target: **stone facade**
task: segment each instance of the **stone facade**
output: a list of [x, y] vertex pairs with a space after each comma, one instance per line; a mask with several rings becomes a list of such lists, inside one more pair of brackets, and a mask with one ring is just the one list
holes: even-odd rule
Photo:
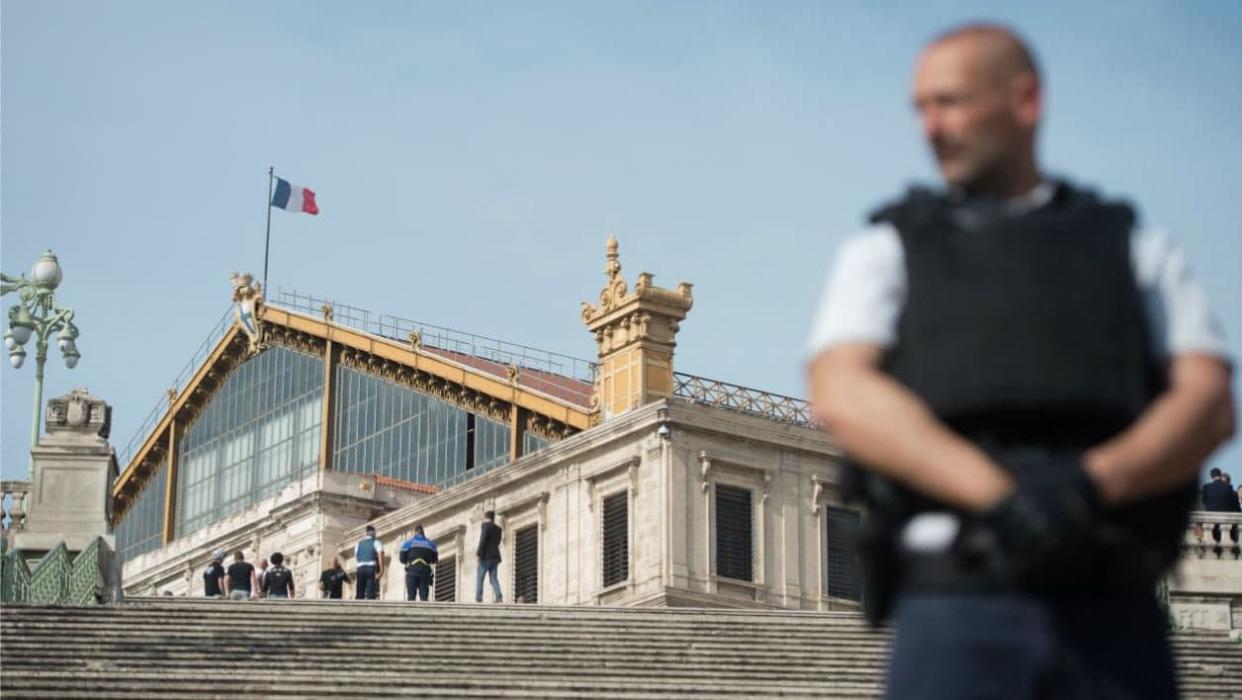
[[[809, 609], [852, 609], [856, 602], [824, 596], [825, 526], [820, 505], [834, 501], [839, 470], [838, 456], [822, 432], [675, 399], [646, 405], [494, 471], [434, 495], [413, 494], [377, 485], [373, 478], [325, 471], [239, 514], [126, 563], [126, 590], [131, 593], [202, 594], [201, 572], [214, 548], [245, 550], [249, 561], [282, 550], [296, 575], [299, 597], [316, 596], [318, 574], [336, 554], [352, 570], [352, 547], [367, 522], [375, 523], [389, 561], [380, 596], [391, 601], [404, 599], [404, 572], [395, 559], [400, 544], [420, 522], [439, 546], [441, 559], [455, 557], [456, 601], [472, 600], [477, 561], [473, 555], [484, 510], [495, 510], [503, 529], [501, 579], [507, 598], [513, 589], [513, 533], [532, 524], [538, 527], [538, 602], [552, 604], [655, 606], [693, 605]], [[740, 582], [715, 575], [712, 487], [716, 482], [747, 488], [753, 493], [753, 580]], [[602, 586], [600, 518], [602, 497], [623, 491], [629, 494], [629, 578], [606, 588]]]

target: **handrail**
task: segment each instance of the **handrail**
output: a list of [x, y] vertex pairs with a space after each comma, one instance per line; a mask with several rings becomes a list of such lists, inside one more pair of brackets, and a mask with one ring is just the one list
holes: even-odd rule
[[416, 335], [420, 347], [468, 363], [482, 361], [485, 371], [503, 375], [508, 366], [518, 369], [517, 383], [556, 396], [563, 396], [580, 405], [589, 405], [599, 365], [588, 360], [388, 314], [378, 314], [363, 308], [306, 293], [281, 288], [267, 304], [320, 318], [329, 307], [331, 323], [407, 344]]
[[802, 399], [764, 391], [717, 380], [675, 372], [673, 396], [691, 400], [701, 404], [720, 407], [739, 412], [799, 426], [814, 427], [816, 423], [809, 402]]
[[[170, 387], [179, 393], [193, 376], [201, 363], [232, 325], [233, 307], [231, 304], [211, 331], [173, 381]], [[118, 464], [127, 465], [135, 452], [147, 438], [149, 433], [169, 408], [169, 400], [165, 394], [155, 405], [134, 433], [119, 455]]]

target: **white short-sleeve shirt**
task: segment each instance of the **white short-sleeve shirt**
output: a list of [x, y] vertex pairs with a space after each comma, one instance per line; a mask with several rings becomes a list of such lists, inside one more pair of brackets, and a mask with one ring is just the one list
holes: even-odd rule
[[[821, 291], [806, 344], [808, 360], [838, 344], [862, 342], [890, 347], [896, 342], [897, 322], [905, 301], [906, 277], [904, 250], [895, 227], [886, 223], [872, 226], [847, 239], [838, 252]], [[1160, 231], [1136, 229], [1131, 235], [1131, 263], [1157, 354], [1164, 359], [1184, 352], [1199, 352], [1230, 359], [1222, 326], [1211, 311], [1201, 284], [1193, 275], [1182, 251]], [[1010, 204], [1017, 211], [1045, 205], [1051, 198], [1052, 187], [1045, 183], [1027, 196]]]

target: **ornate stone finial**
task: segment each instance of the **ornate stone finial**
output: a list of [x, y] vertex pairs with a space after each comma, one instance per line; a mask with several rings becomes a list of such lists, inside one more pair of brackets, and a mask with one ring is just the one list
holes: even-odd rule
[[72, 390], [69, 394], [49, 400], [46, 411], [46, 429], [49, 435], [72, 433], [99, 437], [105, 439], [109, 436], [111, 424], [111, 407], [101, 399], [90, 394], [86, 387], [79, 387]]
[[609, 234], [606, 244], [606, 257], [605, 274], [610, 281], [621, 273], [621, 265], [619, 259], [619, 245], [615, 235]]
[[231, 276], [233, 291], [232, 298], [235, 304], [235, 319], [249, 338], [249, 352], [253, 353], [258, 351], [262, 336], [259, 318], [259, 309], [263, 300], [263, 293], [262, 284], [255, 281], [252, 274], [246, 273], [241, 274], [234, 272]]
[[421, 332], [417, 330], [414, 330], [409, 333], [409, 342], [412, 349], [416, 351], [421, 349], [422, 343]]
[[176, 402], [178, 395], [177, 387], [173, 386], [168, 389], [166, 393], [169, 403], [170, 409], [175, 402]]
[[509, 383], [513, 385], [517, 385], [520, 374], [520, 368], [514, 363], [510, 363], [506, 368], [506, 372]]
[[693, 303], [690, 283], [680, 283], [675, 291], [654, 286], [654, 274], [640, 272], [632, 294], [621, 272], [617, 238], [610, 234], [606, 244], [605, 285], [600, 294], [598, 307], [586, 301], [581, 304], [581, 318], [596, 339], [600, 368], [591, 405], [606, 418], [654, 400], [670, 396], [672, 392], [672, 359], [676, 333]]
[[334, 316], [334, 310], [331, 304], [325, 302], [320, 308], [321, 313], [325, 323], [331, 323]]

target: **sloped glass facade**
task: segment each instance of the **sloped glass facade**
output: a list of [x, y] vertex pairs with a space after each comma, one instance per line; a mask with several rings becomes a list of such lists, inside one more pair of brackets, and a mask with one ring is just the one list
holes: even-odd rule
[[115, 531], [118, 552], [123, 560], [135, 557], [158, 548], [162, 545], [163, 525], [167, 471], [167, 463], [162, 463], [130, 507], [125, 513]]
[[334, 469], [363, 474], [376, 474], [418, 483], [445, 486], [505, 464], [508, 459], [510, 429], [507, 425], [476, 414], [391, 381], [344, 366], [337, 368]]
[[323, 361], [320, 357], [281, 347], [272, 347], [237, 367], [183, 436], [180, 444], [176, 536], [186, 535], [271, 495], [287, 484], [313, 473], [319, 463], [323, 383]]

